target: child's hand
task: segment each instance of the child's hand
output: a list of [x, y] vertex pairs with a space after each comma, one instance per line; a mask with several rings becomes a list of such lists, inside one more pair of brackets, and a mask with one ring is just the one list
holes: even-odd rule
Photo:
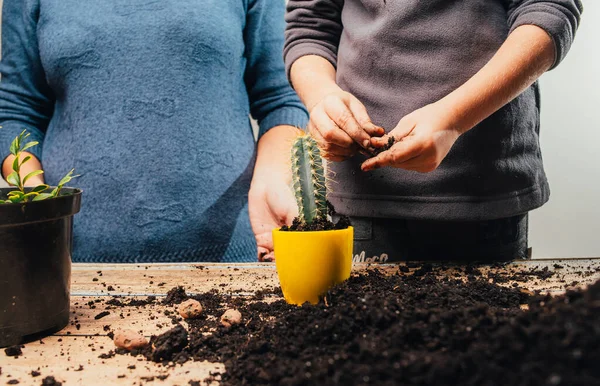
[[451, 112], [439, 104], [434, 103], [417, 110], [401, 119], [396, 128], [382, 138], [372, 138], [371, 142], [376, 149], [387, 145], [389, 136], [393, 136], [396, 142], [391, 148], [365, 161], [362, 165], [362, 170], [367, 171], [386, 166], [390, 166], [420, 172], [430, 172], [436, 169], [446, 156], [461, 133], [458, 127], [454, 126]]
[[341, 91], [329, 94], [313, 107], [310, 113], [309, 132], [317, 142], [322, 151], [324, 158], [331, 161], [342, 161], [354, 155], [358, 151], [372, 152], [371, 137], [384, 135], [385, 130], [373, 124], [363, 104], [351, 94]]

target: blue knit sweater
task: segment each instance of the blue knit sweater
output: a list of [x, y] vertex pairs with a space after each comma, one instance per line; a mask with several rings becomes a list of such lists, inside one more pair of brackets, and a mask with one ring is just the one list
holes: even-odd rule
[[0, 94], [0, 160], [7, 156], [10, 141], [25, 128], [42, 144], [32, 151], [42, 162], [47, 183], [54, 184], [73, 166], [81, 177], [71, 184], [84, 190], [82, 212], [75, 217], [73, 261], [86, 262], [256, 261], [256, 247], [248, 218], [247, 197], [255, 158], [256, 144], [248, 114], [259, 120], [259, 137], [275, 125], [306, 126], [307, 113], [286, 79], [282, 57], [284, 22], [284, 1], [263, 0], [59, 0], [4, 0], [2, 16], [2, 48]]

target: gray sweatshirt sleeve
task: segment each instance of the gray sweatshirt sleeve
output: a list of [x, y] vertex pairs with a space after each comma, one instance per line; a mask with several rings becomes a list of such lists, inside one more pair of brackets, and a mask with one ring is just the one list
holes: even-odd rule
[[285, 37], [284, 55], [287, 75], [289, 79], [291, 65], [300, 57], [308, 55], [318, 55], [328, 60], [335, 68], [337, 61], [338, 46], [343, 27], [341, 20], [341, 14], [344, 0], [288, 0], [287, 11], [285, 18], [287, 23]]
[[583, 6], [580, 0], [511, 0], [508, 11], [508, 20], [511, 32], [518, 27], [522, 25], [535, 25], [545, 30], [553, 40], [555, 47], [555, 59], [551, 69], [555, 68], [565, 57], [571, 46], [580, 21], [581, 15], [583, 11]]

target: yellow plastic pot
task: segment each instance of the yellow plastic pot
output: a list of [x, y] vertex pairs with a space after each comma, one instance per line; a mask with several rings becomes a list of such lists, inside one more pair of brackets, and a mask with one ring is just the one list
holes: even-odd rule
[[282, 291], [286, 301], [291, 304], [301, 305], [307, 302], [317, 304], [320, 296], [333, 286], [347, 280], [350, 276], [352, 264], [353, 242], [353, 227], [340, 230], [318, 231], [281, 231], [277, 229], [273, 230], [274, 253], [277, 271]]

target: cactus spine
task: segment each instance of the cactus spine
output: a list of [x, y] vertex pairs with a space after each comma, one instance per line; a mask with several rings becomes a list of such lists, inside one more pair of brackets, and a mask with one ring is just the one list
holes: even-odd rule
[[316, 141], [308, 135], [297, 137], [292, 148], [292, 161], [293, 187], [299, 211], [299, 219], [305, 223], [310, 224], [316, 219], [327, 219], [327, 215], [326, 188], [324, 170], [321, 154]]

